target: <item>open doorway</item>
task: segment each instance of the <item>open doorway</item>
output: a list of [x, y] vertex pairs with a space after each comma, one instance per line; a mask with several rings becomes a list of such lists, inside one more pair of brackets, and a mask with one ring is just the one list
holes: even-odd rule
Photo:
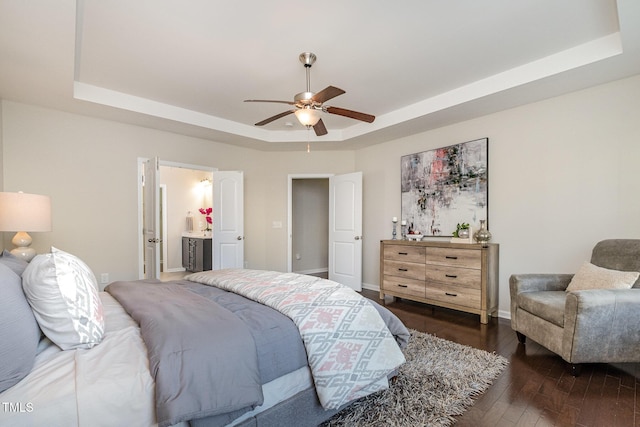
[[299, 177], [291, 180], [291, 248], [290, 271], [302, 274], [316, 275], [324, 278], [328, 278], [329, 226], [329, 177]]
[[[190, 232], [203, 233], [207, 225], [206, 216], [200, 213], [199, 209], [213, 207], [213, 176], [214, 168], [164, 161], [160, 160], [157, 174], [158, 198], [158, 231], [159, 243], [157, 248], [158, 256], [158, 266], [155, 270], [154, 276], [162, 280], [178, 279], [186, 274], [183, 264], [183, 257], [182, 239], [185, 234]], [[147, 259], [149, 255], [145, 243], [145, 232], [144, 199], [141, 194], [145, 184], [143, 164], [148, 160], [139, 158], [139, 173], [142, 179], [138, 181], [142, 185], [139, 189], [139, 221], [141, 233], [139, 256], [139, 278], [145, 278], [147, 273]]]
[[[324, 269], [328, 271], [328, 279], [341, 283], [357, 291], [362, 289], [362, 171], [338, 175], [331, 174], [315, 175], [289, 175], [288, 196], [288, 246], [287, 267], [289, 272], [297, 271], [307, 274], [316, 274]], [[306, 200], [296, 200], [294, 193], [294, 182], [299, 182], [302, 186], [298, 194], [307, 194], [304, 181], [317, 179], [318, 188], [326, 182], [325, 192], [318, 190], [318, 203], [326, 203], [326, 207], [308, 208]], [[313, 254], [317, 249], [319, 254], [311, 262], [302, 266], [300, 262], [294, 270], [294, 264], [304, 260], [306, 252]], [[306, 238], [305, 231], [315, 228], [321, 229], [317, 236]], [[294, 204], [300, 206], [294, 214]], [[328, 254], [325, 259], [321, 251]], [[325, 242], [327, 250], [322, 249]]]
[[213, 172], [168, 164], [160, 163], [160, 182], [161, 194], [161, 234], [163, 238], [161, 243], [160, 280], [170, 280], [183, 277], [186, 273], [183, 261], [183, 251], [182, 240], [186, 233], [200, 233], [204, 235], [207, 228], [211, 229], [211, 224], [207, 222], [206, 216], [199, 212], [199, 208], [208, 209], [213, 207], [213, 197], [212, 184]]

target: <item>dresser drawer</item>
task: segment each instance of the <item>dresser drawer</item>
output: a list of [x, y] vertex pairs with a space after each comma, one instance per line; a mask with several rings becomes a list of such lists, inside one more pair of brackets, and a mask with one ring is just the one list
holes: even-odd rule
[[457, 286], [465, 287], [480, 290], [481, 282], [481, 269], [464, 268], [439, 265], [427, 265], [425, 272], [425, 278], [427, 282], [435, 281]]
[[425, 287], [425, 296], [428, 299], [475, 309], [480, 309], [481, 305], [481, 293], [479, 289], [472, 289], [449, 285], [434, 284], [430, 283]]
[[426, 253], [426, 261], [428, 264], [447, 265], [481, 269], [481, 251], [477, 250], [460, 249], [452, 248], [427, 248]]
[[384, 265], [383, 274], [405, 278], [420, 280], [425, 280], [425, 271], [426, 269], [425, 264], [388, 260], [384, 260]]
[[409, 297], [416, 297], [425, 298], [425, 281], [410, 279], [400, 277], [390, 276], [384, 276], [383, 283], [383, 288], [385, 291], [392, 292], [395, 294], [407, 295]]
[[385, 260], [390, 260], [411, 262], [424, 263], [425, 261], [425, 247], [411, 246], [391, 245], [387, 245], [384, 247], [384, 251], [383, 255]]

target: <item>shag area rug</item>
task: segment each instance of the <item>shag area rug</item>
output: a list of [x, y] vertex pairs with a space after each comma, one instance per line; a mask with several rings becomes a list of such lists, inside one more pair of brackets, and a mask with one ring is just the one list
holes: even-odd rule
[[396, 380], [388, 389], [360, 399], [325, 423], [323, 427], [346, 426], [386, 426], [451, 426], [455, 421], [455, 416], [460, 415], [473, 404], [474, 398], [483, 393], [508, 364], [504, 357], [481, 350], [462, 345], [411, 329], [411, 340], [403, 351], [407, 361], [399, 370]]

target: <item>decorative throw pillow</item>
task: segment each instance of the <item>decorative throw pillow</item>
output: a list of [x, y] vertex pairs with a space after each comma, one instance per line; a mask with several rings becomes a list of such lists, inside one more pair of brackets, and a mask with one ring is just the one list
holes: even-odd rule
[[90, 348], [101, 342], [104, 331], [104, 321], [102, 305], [95, 276], [86, 264], [73, 255], [52, 247], [52, 253], [37, 255], [29, 264], [23, 274], [23, 288], [28, 301], [41, 328], [45, 335], [62, 349]]
[[17, 383], [29, 373], [33, 366], [40, 337], [40, 330], [33, 313], [26, 299], [22, 289], [20, 277], [5, 265], [0, 264], [0, 393]]
[[566, 289], [567, 292], [580, 290], [595, 289], [630, 289], [634, 284], [640, 275], [640, 272], [630, 272], [614, 270], [599, 267], [588, 262], [584, 262], [582, 266], [574, 276]]
[[5, 249], [0, 256], [0, 264], [4, 264], [17, 274], [19, 276], [21, 276], [28, 264], [26, 261], [15, 256]]

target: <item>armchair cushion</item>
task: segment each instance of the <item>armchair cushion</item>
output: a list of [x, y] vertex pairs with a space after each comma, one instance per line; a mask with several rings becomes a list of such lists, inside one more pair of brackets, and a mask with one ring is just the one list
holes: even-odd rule
[[541, 291], [537, 292], [526, 292], [518, 294], [517, 301], [519, 308], [534, 314], [539, 317], [560, 327], [564, 327], [564, 322], [566, 293], [563, 291]]
[[588, 262], [584, 262], [569, 284], [566, 290], [568, 292], [580, 290], [597, 289], [630, 289], [634, 284], [640, 275], [638, 272], [621, 271], [609, 269], [597, 266]]

